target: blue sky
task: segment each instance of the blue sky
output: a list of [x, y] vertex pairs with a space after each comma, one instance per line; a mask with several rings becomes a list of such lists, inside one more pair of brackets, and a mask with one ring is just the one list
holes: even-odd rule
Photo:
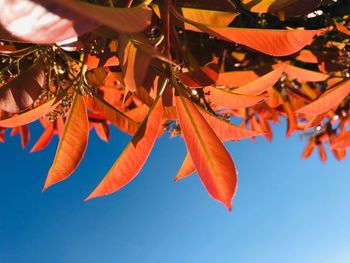
[[[294, 262], [341, 263], [350, 262], [350, 165], [348, 160], [339, 163], [331, 156], [326, 164], [321, 164], [316, 154], [304, 162], [299, 157], [305, 143], [296, 136], [286, 140], [284, 134], [284, 125], [274, 127], [274, 139], [272, 144], [261, 138], [256, 145], [249, 140], [226, 144], [239, 170], [239, 185], [231, 213], [208, 196], [196, 174], [175, 184], [172, 180], [185, 154], [185, 144], [180, 138], [170, 139], [166, 134], [157, 142], [149, 160], [140, 174], [133, 182], [115, 194], [86, 202], [82, 202], [103, 177], [127, 143], [128, 137], [113, 129], [111, 142], [107, 144], [97, 139], [95, 134], [91, 133], [89, 146], [85, 157], [77, 171], [67, 180], [50, 188], [45, 193], [41, 192], [47, 172], [54, 156], [57, 140], [53, 141], [47, 149], [39, 153], [29, 154], [29, 150], [21, 151], [19, 137], [8, 137], [7, 143], [0, 145], [1, 170], [0, 177], [0, 263], [43, 262], [58, 263], [79, 262], [141, 262], [159, 263], [166, 262], [197, 263], [215, 262], [284, 263]], [[39, 135], [37, 131], [33, 132], [31, 145]]]

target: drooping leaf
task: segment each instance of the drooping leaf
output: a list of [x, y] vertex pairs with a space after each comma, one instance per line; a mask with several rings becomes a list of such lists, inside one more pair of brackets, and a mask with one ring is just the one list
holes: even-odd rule
[[28, 145], [30, 137], [30, 131], [27, 125], [23, 125], [18, 127], [20, 136], [21, 138], [21, 145], [23, 149]]
[[235, 71], [231, 71], [219, 73], [218, 79], [216, 83], [217, 86], [225, 86], [236, 87], [245, 85], [259, 78], [259, 75], [252, 70], [239, 70]]
[[0, 88], [0, 109], [4, 110], [11, 113], [17, 113], [24, 110], [33, 104], [34, 101], [40, 93], [45, 83], [45, 77], [44, 66], [41, 60], [28, 69], [27, 71], [20, 73], [20, 75], [8, 83], [4, 86]]
[[139, 126], [138, 125], [135, 121], [119, 110], [98, 96], [95, 96], [95, 97], [94, 101], [97, 107], [109, 121], [119, 129], [124, 132], [130, 135], [131, 135], [135, 134]]
[[30, 151], [31, 153], [39, 151], [45, 148], [50, 142], [53, 136], [55, 131], [54, 124], [52, 123], [50, 123], [45, 129], [44, 131], [33, 147], [32, 147]]
[[194, 166], [193, 162], [189, 153], [187, 152], [183, 162], [177, 174], [174, 178], [174, 182], [175, 182], [189, 176], [190, 175], [196, 171], [196, 170]]
[[320, 97], [316, 100], [309, 104], [297, 110], [296, 112], [299, 113], [314, 115], [323, 113], [337, 106], [350, 92], [350, 80], [346, 80], [348, 81], [343, 81], [332, 88], [326, 92]]
[[125, 45], [121, 45], [119, 51], [119, 57], [122, 63], [121, 65], [124, 75], [124, 80], [125, 86], [128, 91], [135, 92], [138, 87], [142, 86], [147, 74], [150, 62], [151, 62], [151, 57], [137, 48], [132, 40], [128, 40], [127, 36], [120, 36], [127, 39], [120, 39], [120, 43], [125, 43]]
[[323, 144], [321, 143], [317, 145], [320, 159], [324, 164], [327, 160], [327, 155]]
[[350, 147], [350, 131], [343, 131], [339, 136], [339, 137], [334, 140], [331, 144], [331, 148], [335, 150], [337, 150], [346, 149]]
[[43, 190], [45, 190], [52, 185], [61, 181], [67, 178], [72, 174], [79, 164], [83, 157], [87, 147], [89, 130], [89, 125], [86, 107], [84, 99], [81, 95], [75, 94], [68, 117], [66, 121], [64, 131], [61, 137], [52, 166], [49, 171]]
[[199, 111], [205, 119], [209, 125], [214, 131], [221, 141], [237, 140], [241, 140], [250, 137], [263, 135], [263, 133], [246, 129], [242, 128], [231, 123], [221, 119], [208, 112], [201, 109]]
[[228, 91], [223, 89], [220, 89], [212, 87], [205, 88], [211, 93], [207, 96], [212, 102], [223, 107], [234, 108], [232, 109], [243, 108], [248, 107], [256, 104], [264, 100], [267, 97], [261, 96], [253, 96], [237, 94], [233, 92]]
[[200, 113], [190, 100], [180, 95], [175, 98], [176, 105], [181, 127], [181, 131], [184, 137], [188, 149], [195, 167], [198, 172], [200, 178], [210, 196], [222, 203], [231, 211], [231, 202], [237, 187], [237, 175], [235, 166], [229, 154], [218, 137], [208, 124]]
[[279, 65], [276, 69], [264, 75], [259, 78], [252, 81], [234, 90], [235, 94], [249, 95], [251, 96], [258, 95], [270, 88], [280, 79], [285, 69], [285, 65], [283, 64], [284, 65]]
[[290, 79], [295, 79], [301, 82], [305, 82], [309, 81], [313, 82], [324, 81], [328, 78], [330, 77], [328, 76], [330, 75], [319, 72], [309, 70], [298, 67], [291, 65], [286, 65], [284, 72], [287, 74]]
[[192, 88], [196, 88], [201, 87], [212, 85], [217, 81], [218, 77], [218, 71], [219, 71], [217, 62], [212, 62], [210, 63], [209, 64], [205, 66], [200, 68], [199, 70], [191, 71], [184, 73], [179, 74], [178, 76], [183, 84]]
[[33, 122], [46, 114], [50, 112], [51, 109], [55, 108], [62, 98], [60, 98], [61, 96], [58, 97], [54, 99], [52, 99], [33, 109], [31, 109], [22, 113], [5, 119], [1, 119], [0, 122], [0, 127], [14, 127], [24, 125]]
[[312, 41], [313, 37], [324, 32], [324, 29], [314, 30], [296, 30], [266, 29], [244, 28], [222, 27], [214, 25], [207, 25], [195, 22], [185, 18], [181, 15], [172, 7], [172, 12], [176, 18], [186, 23], [188, 23], [198, 28], [200, 31], [205, 32], [217, 38], [247, 46], [261, 52], [274, 56], [285, 56], [290, 55], [300, 50]]
[[285, 112], [287, 116], [287, 137], [290, 137], [297, 129], [297, 120], [291, 104], [287, 101], [286, 100], [283, 104], [283, 107]]
[[315, 140], [314, 139], [310, 139], [303, 152], [301, 157], [302, 159], [303, 160], [309, 157], [313, 152], [316, 146]]
[[137, 175], [146, 161], [152, 149], [160, 129], [163, 112], [162, 109], [162, 103], [159, 97], [151, 108], [148, 115], [132, 139], [128, 144], [121, 155], [104, 178], [96, 188], [86, 199], [87, 200], [112, 193], [120, 189], [126, 185], [137, 176]]
[[95, 123], [94, 126], [96, 133], [100, 139], [106, 142], [109, 142], [110, 136], [110, 130], [108, 124], [106, 122], [102, 122], [100, 123]]

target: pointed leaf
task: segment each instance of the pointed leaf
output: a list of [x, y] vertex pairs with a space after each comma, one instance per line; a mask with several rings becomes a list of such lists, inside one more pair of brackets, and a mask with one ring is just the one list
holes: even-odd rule
[[44, 131], [38, 140], [35, 144], [30, 151], [31, 153], [39, 151], [45, 148], [50, 142], [53, 136], [55, 131], [54, 124], [52, 123], [50, 123], [45, 129]]
[[97, 107], [109, 121], [119, 129], [124, 132], [130, 135], [131, 135], [135, 134], [139, 126], [138, 125], [135, 121], [119, 110], [98, 96], [95, 95], [95, 97], [94, 101]]
[[221, 141], [238, 140], [240, 140], [251, 137], [255, 136], [259, 136], [263, 135], [263, 133], [250, 130], [242, 128], [231, 123], [221, 119], [210, 113], [201, 109], [200, 108], [200, 112], [205, 119], [209, 125], [214, 131]]
[[229, 154], [220, 140], [191, 101], [183, 96], [177, 96], [175, 100], [182, 132], [188, 149], [195, 167], [198, 172], [200, 178], [210, 196], [216, 200], [222, 203], [230, 210], [232, 206], [231, 202], [237, 187], [237, 175], [235, 166]]
[[323, 94], [323, 95], [313, 102], [301, 108], [296, 111], [297, 113], [301, 113], [313, 115], [320, 114], [326, 112], [340, 104], [343, 99], [350, 93], [350, 80], [348, 80], [340, 83]]
[[157, 99], [150, 110], [148, 115], [133, 138], [128, 144], [121, 155], [104, 178], [96, 188], [86, 199], [87, 200], [112, 193], [122, 188], [135, 178], [146, 161], [152, 149], [160, 129], [163, 112], [161, 99]]
[[309, 81], [314, 82], [321, 81], [325, 81], [329, 76], [330, 75], [319, 72], [309, 70], [298, 67], [291, 65], [286, 65], [285, 70], [284, 70], [290, 79], [295, 79], [301, 82], [305, 82]]
[[211, 92], [208, 96], [208, 98], [214, 103], [222, 107], [226, 107], [234, 109], [249, 107], [258, 103], [267, 98], [263, 96], [253, 96], [236, 94], [233, 92], [227, 91], [227, 90], [211, 87], [207, 89]]
[[61, 137], [52, 166], [49, 171], [43, 190], [45, 190], [52, 185], [61, 181], [67, 178], [72, 174], [79, 164], [83, 157], [87, 147], [89, 130], [89, 125], [86, 107], [84, 99], [81, 95], [77, 94], [76, 93], [67, 119], [65, 125], [64, 131]]
[[264, 75], [259, 78], [252, 81], [234, 90], [235, 93], [245, 95], [252, 95], [250, 96], [258, 95], [270, 88], [280, 79], [282, 75], [285, 68], [285, 67], [284, 63], [283, 65], [279, 65], [276, 69]]
[[12, 117], [0, 120], [0, 127], [14, 127], [19, 126], [33, 122], [48, 113], [60, 103], [61, 99], [59, 98], [54, 98], [33, 109], [31, 109], [20, 114], [12, 116]]
[[196, 171], [195, 167], [194, 166], [193, 162], [189, 153], [187, 152], [181, 167], [180, 168], [177, 174], [174, 179], [174, 183], [175, 182], [189, 176], [190, 175]]
[[176, 18], [186, 23], [192, 24], [200, 30], [220, 39], [244, 45], [264, 53], [274, 56], [285, 56], [293, 54], [301, 49], [312, 41], [313, 37], [324, 32], [324, 29], [314, 30], [294, 30], [272, 29], [260, 29], [244, 28], [222, 27], [215, 25], [208, 25], [195, 22], [185, 18], [176, 11], [176, 9], [172, 8], [172, 12]]

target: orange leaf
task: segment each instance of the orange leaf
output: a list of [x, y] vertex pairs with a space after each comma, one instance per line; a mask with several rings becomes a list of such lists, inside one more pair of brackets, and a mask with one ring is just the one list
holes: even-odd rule
[[205, 89], [210, 91], [210, 93], [208, 97], [211, 101], [217, 105], [224, 107], [233, 108], [233, 109], [249, 107], [258, 103], [264, 100], [267, 97], [261, 96], [256, 96], [242, 95], [222, 89], [220, 89], [212, 87], [209, 87]]
[[178, 76], [183, 84], [192, 88], [196, 88], [206, 86], [212, 85], [213, 84], [217, 81], [218, 77], [218, 66], [217, 62], [212, 62], [205, 66], [200, 68], [199, 70], [192, 71], [179, 74]]
[[43, 149], [49, 144], [53, 136], [55, 131], [54, 124], [52, 123], [50, 123], [45, 129], [44, 131], [38, 140], [35, 144], [30, 151], [31, 153], [42, 150]]
[[303, 160], [309, 157], [313, 152], [316, 146], [315, 140], [313, 139], [314, 138], [310, 139], [303, 152], [301, 157], [302, 159]]
[[235, 140], [239, 140], [255, 136], [259, 136], [264, 134], [262, 133], [242, 128], [231, 123], [221, 119], [214, 115], [209, 113], [208, 112], [201, 109], [200, 108], [200, 112], [205, 119], [209, 125], [215, 132], [218, 137], [223, 141]]
[[0, 127], [14, 127], [19, 126], [33, 122], [46, 114], [51, 110], [57, 106], [61, 99], [57, 98], [50, 100], [39, 106], [33, 109], [29, 110], [17, 115], [12, 116], [12, 117], [0, 120]]
[[174, 179], [174, 183], [175, 182], [188, 176], [195, 172], [195, 168], [193, 162], [189, 153], [187, 152], [181, 167], [180, 168], [177, 174]]
[[45, 77], [44, 66], [41, 60], [31, 67], [26, 71], [22, 73], [16, 78], [12, 80], [3, 87], [0, 88], [0, 108], [8, 112], [13, 113], [17, 113], [24, 110], [30, 106], [31, 106], [34, 101], [40, 93], [42, 88], [45, 83]]
[[293, 133], [293, 132], [297, 130], [297, 120], [291, 104], [287, 101], [283, 103], [283, 107], [285, 112], [287, 116], [287, 120], [288, 122], [287, 127], [287, 137], [290, 137]]
[[252, 81], [238, 88], [233, 90], [234, 92], [235, 93], [245, 95], [250, 95], [252, 96], [261, 94], [261, 93], [270, 88], [280, 79], [285, 68], [285, 67], [284, 63], [283, 65], [279, 65], [276, 69], [264, 75], [259, 78]]
[[312, 41], [313, 37], [324, 32], [324, 29], [314, 30], [299, 30], [267, 29], [238, 28], [228, 27], [222, 27], [214, 25], [208, 25], [195, 22], [185, 18], [177, 12], [175, 8], [172, 8], [172, 12], [176, 18], [186, 23], [192, 24], [200, 30], [220, 39], [244, 45], [264, 53], [274, 56], [285, 56], [290, 55], [300, 50]]
[[96, 95], [93, 97], [95, 97], [94, 101], [97, 107], [109, 121], [119, 129], [124, 132], [130, 135], [134, 135], [138, 128], [138, 124], [133, 120], [122, 112], [98, 96]]
[[182, 132], [188, 149], [196, 169], [203, 184], [211, 197], [225, 205], [230, 211], [232, 206], [231, 202], [237, 187], [237, 175], [235, 166], [229, 154], [220, 140], [191, 101], [188, 99], [180, 95], [175, 98], [175, 100]]
[[142, 86], [147, 74], [150, 62], [151, 62], [151, 57], [139, 49], [138, 49], [133, 40], [129, 40], [127, 36], [121, 35], [120, 39], [120, 43], [125, 43], [120, 45], [119, 56], [121, 60], [122, 65], [122, 70], [124, 74], [124, 82], [127, 90], [130, 91], [135, 92], [138, 87]]
[[254, 80], [259, 78], [259, 75], [252, 70], [237, 70], [239, 71], [234, 71], [224, 72], [219, 74], [218, 79], [216, 83], [217, 86], [223, 86], [236, 87], [240, 86], [245, 85]]
[[318, 99], [311, 103], [301, 108], [296, 111], [298, 113], [302, 113], [306, 114], [315, 115], [320, 114], [326, 112], [335, 107], [339, 105], [344, 98], [349, 94], [350, 90], [350, 80], [346, 80], [348, 81], [343, 81], [327, 91], [320, 97]]
[[100, 123], [95, 123], [94, 126], [96, 133], [100, 139], [106, 142], [109, 142], [110, 134], [110, 130], [108, 125], [105, 121]]
[[90, 199], [105, 195], [110, 194], [120, 189], [126, 185], [137, 176], [137, 175], [146, 161], [152, 149], [160, 129], [163, 112], [161, 99], [158, 98], [138, 130], [121, 155], [104, 178], [96, 188], [85, 200], [86, 201]]
[[65, 126], [64, 131], [61, 137], [52, 166], [49, 171], [43, 190], [44, 191], [50, 186], [63, 180], [70, 176], [78, 166], [83, 157], [87, 147], [89, 130], [89, 125], [86, 107], [84, 99], [81, 95], [75, 94], [74, 100], [71, 107]]
[[322, 143], [317, 145], [318, 147], [319, 156], [321, 161], [324, 163], [327, 161], [327, 157], [325, 149], [323, 144]]
[[321, 81], [325, 81], [329, 76], [330, 75], [319, 72], [309, 70], [294, 66], [290, 65], [287, 65], [284, 70], [290, 79], [295, 79], [301, 82], [305, 82], [309, 81], [314, 82]]

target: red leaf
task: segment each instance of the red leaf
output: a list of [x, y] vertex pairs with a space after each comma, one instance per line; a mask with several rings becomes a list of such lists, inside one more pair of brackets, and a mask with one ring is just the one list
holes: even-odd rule
[[45, 148], [50, 142], [53, 136], [55, 131], [54, 124], [52, 123], [50, 123], [45, 129], [44, 131], [38, 140], [35, 144], [30, 151], [31, 153], [39, 151]]
[[335, 150], [339, 150], [349, 148], [350, 146], [350, 131], [343, 131], [331, 144], [331, 148]]
[[264, 100], [267, 97], [261, 96], [254, 96], [242, 95], [222, 89], [214, 88], [215, 87], [205, 88], [210, 91], [210, 93], [207, 97], [214, 103], [219, 106], [231, 108], [235, 109], [249, 107], [258, 103]]
[[17, 115], [12, 116], [12, 117], [0, 120], [0, 127], [14, 127], [24, 125], [33, 122], [41, 117], [42, 117], [49, 112], [59, 104], [61, 99], [57, 98], [55, 98], [35, 108], [22, 113]]
[[108, 124], [106, 122], [102, 122], [100, 123], [95, 123], [94, 126], [96, 133], [100, 139], [106, 142], [109, 142], [110, 134], [110, 130]]
[[282, 75], [286, 65], [284, 64], [282, 65], [278, 65], [278, 67], [274, 70], [262, 76], [261, 77], [250, 82], [245, 85], [233, 90], [234, 92], [235, 93], [245, 95], [252, 95], [250, 96], [258, 95], [270, 88], [280, 79]]
[[238, 140], [244, 139], [250, 137], [263, 135], [263, 133], [258, 132], [242, 128], [231, 123], [223, 120], [203, 110], [200, 110], [200, 112], [207, 122], [211, 128], [215, 131], [216, 135], [220, 138], [221, 141]]
[[177, 96], [175, 100], [181, 127], [181, 132], [183, 133], [185, 141], [195, 167], [198, 172], [200, 178], [210, 196], [222, 203], [231, 211], [231, 202], [237, 187], [237, 175], [235, 166], [229, 154], [220, 140], [191, 101], [185, 97]]
[[139, 126], [135, 121], [122, 112], [120, 111], [104, 100], [96, 95], [94, 101], [97, 107], [109, 121], [119, 129], [124, 132], [130, 135], [131, 135], [135, 134]]
[[297, 130], [297, 120], [291, 104], [287, 101], [283, 103], [283, 107], [285, 112], [287, 116], [288, 125], [287, 130], [287, 137], [290, 137], [293, 133], [293, 132]]
[[346, 80], [348, 81], [343, 81], [327, 91], [323, 95], [313, 102], [297, 110], [296, 112], [299, 113], [314, 115], [319, 114], [326, 112], [335, 107], [339, 105], [344, 98], [349, 94], [350, 90], [350, 80]]
[[315, 140], [314, 139], [310, 139], [303, 152], [301, 157], [302, 159], [303, 160], [309, 157], [313, 152], [316, 146]]
[[195, 22], [185, 18], [181, 15], [172, 7], [172, 12], [176, 18], [186, 23], [192, 24], [200, 30], [220, 39], [244, 45], [264, 53], [274, 56], [285, 56], [290, 55], [300, 50], [312, 41], [313, 37], [324, 32], [324, 29], [314, 30], [299, 30], [267, 29], [236, 28], [230, 27], [222, 27], [214, 25], [207, 25]]
[[317, 144], [318, 148], [319, 156], [321, 161], [324, 163], [327, 161], [327, 157], [325, 149], [323, 144], [319, 144], [318, 146]]
[[0, 108], [8, 112], [13, 113], [17, 113], [27, 108], [32, 105], [34, 101], [40, 93], [45, 83], [45, 77], [44, 66], [40, 60], [34, 65], [4, 86], [0, 88]]
[[43, 191], [52, 185], [61, 181], [70, 176], [78, 166], [83, 157], [87, 147], [89, 130], [89, 125], [86, 107], [84, 99], [81, 95], [75, 94], [74, 100], [71, 107], [68, 117], [66, 121], [64, 131], [61, 137], [52, 166], [49, 171], [44, 187]]
[[259, 78], [259, 75], [252, 70], [237, 70], [239, 71], [234, 71], [224, 72], [219, 74], [218, 79], [216, 83], [217, 86], [223, 86], [236, 87], [240, 86], [245, 85], [254, 80]]
[[175, 182], [188, 176], [195, 172], [196, 169], [195, 168], [193, 162], [189, 153], [187, 152], [181, 167], [180, 168], [177, 174], [174, 179], [174, 183]]
[[319, 72], [309, 70], [294, 66], [290, 65], [286, 65], [285, 70], [284, 70], [290, 79], [295, 79], [301, 82], [305, 82], [309, 81], [314, 82], [321, 81], [325, 81], [329, 76], [330, 75]]
[[196, 88], [206, 86], [212, 85], [213, 84], [217, 81], [218, 77], [218, 66], [217, 62], [213, 62], [215, 63], [210, 63], [207, 65], [203, 67], [198, 70], [179, 74], [179, 76], [178, 76], [183, 84], [192, 88]]
[[138, 87], [142, 86], [147, 74], [150, 62], [151, 62], [151, 57], [139, 49], [137, 47], [134, 43], [133, 40], [129, 40], [127, 36], [123, 35], [120, 38], [120, 43], [119, 56], [121, 60], [121, 64], [124, 75], [124, 81], [126, 89], [129, 91], [135, 92]]
[[21, 139], [21, 145], [23, 149], [28, 145], [30, 137], [30, 131], [27, 125], [22, 125], [24, 126], [18, 126]]
[[137, 175], [146, 161], [152, 149], [160, 129], [163, 112], [161, 99], [158, 99], [150, 110], [148, 115], [138, 130], [121, 155], [104, 178], [96, 188], [85, 200], [86, 201], [90, 199], [105, 195], [110, 194], [120, 189], [126, 185], [137, 176]]

